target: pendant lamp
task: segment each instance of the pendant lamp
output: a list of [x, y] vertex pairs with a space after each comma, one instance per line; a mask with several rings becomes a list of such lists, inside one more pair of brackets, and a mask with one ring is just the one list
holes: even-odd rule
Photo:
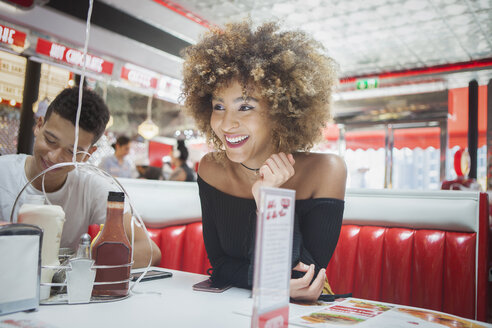
[[151, 116], [152, 96], [149, 96], [148, 102], [147, 105], [147, 117], [145, 121], [138, 126], [138, 134], [139, 134], [144, 138], [148, 140], [151, 139], [158, 134], [159, 130], [158, 126], [152, 121]]

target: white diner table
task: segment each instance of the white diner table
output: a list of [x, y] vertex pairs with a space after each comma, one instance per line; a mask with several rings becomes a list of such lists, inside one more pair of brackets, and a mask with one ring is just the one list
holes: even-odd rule
[[[0, 327], [18, 327], [7, 324], [10, 320], [24, 323], [23, 327], [60, 328], [64, 327], [77, 328], [92, 328], [107, 327], [130, 328], [143, 327], [147, 328], [158, 327], [176, 327], [185, 328], [198, 327], [202, 328], [211, 327], [215, 328], [250, 327], [251, 317], [246, 314], [251, 313], [252, 305], [251, 290], [232, 288], [221, 293], [200, 292], [192, 290], [192, 285], [203, 280], [208, 276], [172, 270], [152, 267], [152, 269], [169, 271], [173, 273], [173, 277], [140, 282], [128, 298], [112, 302], [69, 305], [41, 305], [37, 311], [23, 312], [0, 316]], [[310, 307], [290, 304], [290, 317], [311, 311]], [[353, 327], [370, 327], [377, 322], [368, 320]], [[389, 323], [385, 325], [383, 320], [378, 320], [377, 328], [392, 327]], [[401, 327], [415, 327], [415, 323], [410, 323]], [[485, 327], [492, 327], [487, 323], [477, 322]], [[327, 325], [324, 327], [335, 327], [335, 325]], [[440, 324], [434, 327], [444, 327]], [[435, 326], [431, 322], [429, 327]], [[289, 327], [298, 327], [291, 324]]]

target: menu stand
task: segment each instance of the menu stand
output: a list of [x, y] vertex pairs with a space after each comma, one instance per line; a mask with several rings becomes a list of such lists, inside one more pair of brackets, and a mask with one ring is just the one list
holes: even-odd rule
[[255, 253], [253, 291], [253, 312], [251, 324], [251, 328], [282, 328], [288, 326], [288, 320], [290, 287], [290, 278], [292, 257], [292, 241], [294, 221], [295, 191], [285, 189], [261, 187], [260, 192], [259, 214], [257, 219]]

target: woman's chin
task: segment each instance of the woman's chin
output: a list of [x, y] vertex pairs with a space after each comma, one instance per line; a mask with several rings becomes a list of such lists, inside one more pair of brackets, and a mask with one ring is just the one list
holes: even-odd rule
[[243, 156], [238, 156], [238, 154], [235, 154], [226, 150], [226, 152], [225, 152], [227, 157], [231, 162], [240, 163], [246, 160], [247, 159]]

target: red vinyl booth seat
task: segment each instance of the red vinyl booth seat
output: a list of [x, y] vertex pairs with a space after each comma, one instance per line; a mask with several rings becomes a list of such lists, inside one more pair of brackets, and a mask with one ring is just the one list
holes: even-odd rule
[[337, 248], [327, 268], [327, 275], [335, 293], [339, 294], [351, 292], [356, 297], [424, 308], [445, 312], [469, 318], [475, 318], [475, 285], [475, 255], [476, 233], [459, 233], [434, 230], [420, 230], [367, 226], [343, 225]]
[[206, 274], [207, 269], [211, 267], [206, 253], [202, 235], [202, 222], [195, 222], [189, 224], [173, 226], [160, 229], [148, 229], [152, 239], [154, 240], [161, 251], [161, 259], [160, 266], [166, 268], [202, 274]]
[[[488, 298], [492, 283], [488, 283], [489, 243], [488, 194], [484, 194], [447, 191], [429, 192], [411, 192], [348, 190], [343, 224], [337, 247], [327, 268], [327, 275], [334, 292], [338, 294], [351, 292], [356, 297], [430, 309], [487, 322]], [[143, 215], [145, 223], [152, 227], [147, 230], [162, 252], [160, 267], [205, 274], [210, 266], [203, 242], [201, 222], [194, 218], [185, 223], [168, 220], [157, 227], [159, 213], [153, 211]], [[144, 215], [154, 216], [153, 221], [146, 221]], [[197, 189], [192, 195], [198, 201]], [[149, 200], [142, 209], [148, 209]]]
[[[354, 297], [431, 309], [473, 319], [475, 318], [475, 267], [476, 233], [453, 232], [434, 230], [394, 228], [343, 224], [337, 247], [327, 268], [327, 275], [335, 294], [353, 293]], [[210, 266], [203, 242], [201, 221], [188, 224], [172, 226], [159, 229], [148, 229], [152, 238], [160, 249], [162, 254], [160, 267], [202, 274], [206, 274]], [[483, 317], [478, 320], [487, 320]]]

